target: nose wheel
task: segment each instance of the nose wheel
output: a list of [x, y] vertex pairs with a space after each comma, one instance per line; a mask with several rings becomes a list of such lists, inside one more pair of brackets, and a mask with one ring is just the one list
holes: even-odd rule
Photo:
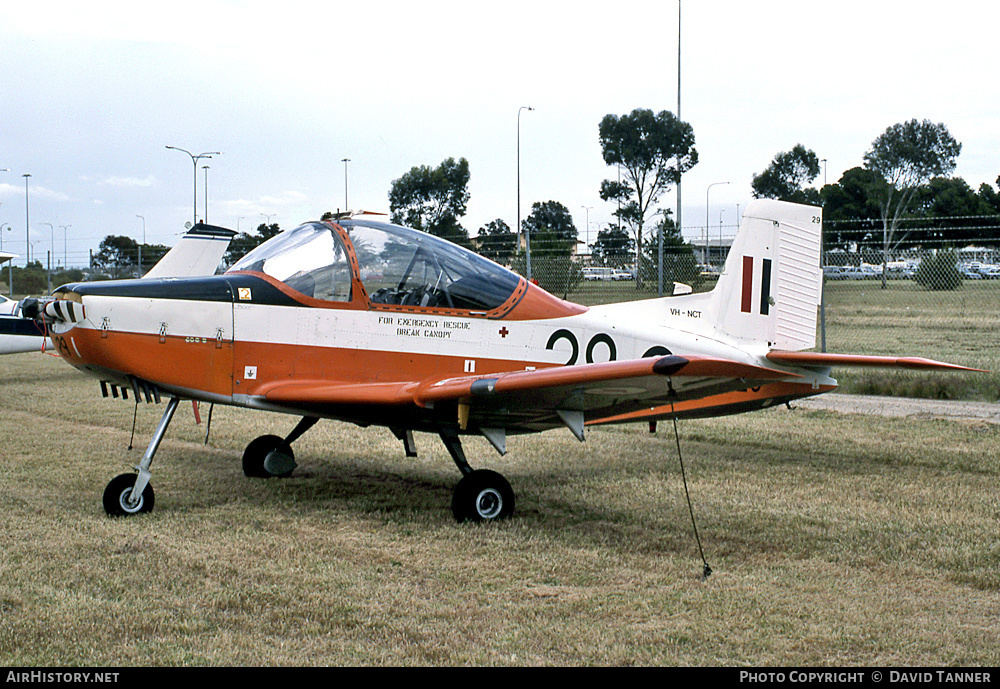
[[166, 409], [138, 466], [136, 474], [122, 474], [111, 480], [106, 488], [103, 497], [103, 505], [108, 516], [121, 517], [150, 512], [154, 505], [154, 493], [149, 481], [151, 475], [150, 470], [151, 463], [168, 427], [179, 402], [178, 398], [174, 397], [168, 401]]
[[150, 512], [154, 506], [155, 498], [152, 486], [147, 483], [136, 501], [132, 499], [137, 477], [135, 474], [126, 473], [113, 478], [106, 487], [103, 497], [103, 506], [108, 515], [114, 517], [121, 517]]

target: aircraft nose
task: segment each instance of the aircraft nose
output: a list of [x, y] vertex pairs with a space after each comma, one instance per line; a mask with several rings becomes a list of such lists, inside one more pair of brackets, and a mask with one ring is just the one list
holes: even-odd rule
[[84, 305], [80, 301], [65, 299], [56, 298], [45, 302], [32, 298], [23, 299], [18, 305], [22, 316], [29, 319], [40, 319], [53, 323], [62, 323], [72, 325], [78, 323], [86, 318]]
[[78, 302], [62, 299], [57, 299], [46, 304], [44, 308], [45, 315], [54, 320], [69, 324], [76, 324], [86, 318], [84, 305]]

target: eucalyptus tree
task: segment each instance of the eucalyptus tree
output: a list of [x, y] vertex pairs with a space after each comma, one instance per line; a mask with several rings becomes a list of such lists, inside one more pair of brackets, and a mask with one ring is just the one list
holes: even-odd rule
[[821, 203], [819, 191], [804, 186], [813, 182], [820, 172], [819, 158], [813, 151], [798, 143], [792, 150], [778, 153], [763, 172], [754, 176], [752, 183], [753, 197], [758, 198], [767, 198], [798, 203], [817, 205]]
[[607, 165], [616, 167], [620, 173], [620, 179], [603, 181], [601, 185], [600, 196], [604, 201], [618, 201], [619, 207], [613, 214], [631, 228], [636, 244], [636, 262], [642, 254], [643, 231], [647, 221], [657, 212], [656, 205], [663, 193], [680, 180], [682, 174], [695, 165], [698, 159], [692, 127], [666, 110], [656, 114], [650, 109], [635, 109], [630, 114], [619, 116], [608, 114], [600, 121], [599, 134], [603, 157]]
[[389, 196], [391, 217], [392, 222], [401, 224], [439, 236], [464, 245], [468, 243], [468, 233], [457, 220], [465, 214], [470, 194], [467, 189], [470, 177], [469, 162], [464, 158], [456, 159], [449, 157], [437, 167], [423, 166], [414, 167], [392, 183]]
[[871, 149], [864, 155], [865, 167], [878, 175], [880, 183], [872, 191], [872, 197], [879, 205], [883, 230], [882, 249], [883, 259], [882, 288], [886, 289], [886, 268], [890, 253], [907, 234], [897, 240], [895, 236], [904, 215], [911, 207], [915, 195], [920, 187], [936, 177], [947, 176], [954, 170], [962, 146], [950, 134], [944, 124], [923, 120], [912, 119], [906, 122], [890, 126], [873, 143]]

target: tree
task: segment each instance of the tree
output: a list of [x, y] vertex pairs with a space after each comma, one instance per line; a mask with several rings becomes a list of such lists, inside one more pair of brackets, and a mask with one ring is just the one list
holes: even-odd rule
[[620, 202], [614, 214], [631, 228], [636, 244], [637, 260], [642, 250], [643, 230], [647, 220], [655, 211], [656, 204], [663, 193], [680, 180], [681, 175], [695, 165], [698, 159], [692, 127], [666, 110], [656, 115], [649, 109], [634, 109], [631, 114], [621, 116], [607, 115], [600, 121], [599, 132], [603, 157], [607, 165], [619, 167], [621, 181], [606, 180], [601, 184], [600, 195], [603, 200]]
[[483, 256], [501, 264], [508, 264], [517, 251], [517, 237], [502, 219], [495, 219], [478, 230], [478, 252]]
[[138, 245], [136, 241], [126, 236], [109, 235], [104, 238], [99, 246], [99, 250], [94, 259], [95, 267], [103, 271], [114, 279], [131, 277], [136, 268], [138, 259]]
[[[1000, 213], [1000, 194], [993, 190], [992, 186], [985, 182], [980, 185], [979, 192], [980, 197], [992, 208], [994, 213]], [[1000, 177], [999, 175], [996, 182], [999, 187], [1000, 185]]]
[[901, 218], [908, 209], [918, 188], [933, 178], [948, 175], [954, 170], [961, 146], [950, 134], [944, 124], [913, 120], [891, 126], [873, 142], [871, 149], [864, 155], [865, 167], [878, 175], [883, 182], [873, 196], [879, 205], [883, 229], [882, 251], [883, 259], [882, 288], [886, 289], [886, 270], [890, 252], [899, 242], [894, 242]]
[[233, 238], [224, 256], [225, 263], [231, 266], [257, 246], [280, 233], [280, 226], [276, 223], [268, 224], [262, 223], [252, 233], [242, 232]]
[[982, 216], [991, 215], [995, 212], [987, 200], [973, 190], [964, 179], [937, 177], [920, 187], [914, 197], [914, 215], [919, 218], [921, 227], [929, 229], [925, 239], [934, 239], [952, 243], [995, 238], [992, 229], [985, 231]]
[[635, 255], [634, 248], [635, 242], [627, 232], [615, 225], [609, 225], [604, 229], [600, 230], [592, 247], [592, 255], [595, 260], [602, 265], [617, 268], [625, 268], [633, 264]]
[[873, 241], [880, 223], [881, 213], [878, 205], [871, 197], [872, 190], [877, 189], [882, 182], [880, 177], [875, 173], [862, 167], [854, 167], [844, 172], [838, 182], [824, 186], [821, 192], [823, 211], [823, 221], [824, 243], [827, 250], [835, 248], [847, 250], [851, 244], [861, 245]]
[[562, 203], [551, 201], [533, 203], [531, 213], [522, 223], [522, 230], [530, 235], [533, 259], [551, 256], [567, 256], [573, 253], [578, 237], [578, 231], [567, 208]]
[[767, 198], [814, 205], [820, 205], [820, 192], [812, 188], [804, 188], [805, 184], [812, 183], [820, 172], [819, 159], [815, 153], [798, 143], [791, 151], [778, 153], [766, 169], [759, 175], [754, 176], [752, 184], [754, 198]]
[[436, 168], [425, 166], [414, 167], [400, 178], [392, 182], [389, 197], [392, 222], [401, 224], [439, 236], [464, 245], [468, 245], [468, 233], [457, 220], [465, 214], [469, 195], [467, 188], [470, 177], [468, 160], [462, 158], [456, 162], [454, 158], [447, 158]]

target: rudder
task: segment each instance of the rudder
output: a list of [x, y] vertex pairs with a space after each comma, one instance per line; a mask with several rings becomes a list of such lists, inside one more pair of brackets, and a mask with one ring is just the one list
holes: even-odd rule
[[719, 335], [738, 341], [764, 343], [770, 348], [797, 351], [814, 347], [816, 339], [817, 307], [821, 300], [822, 272], [820, 261], [822, 234], [822, 208], [771, 200], [758, 200], [748, 206], [713, 295]]

